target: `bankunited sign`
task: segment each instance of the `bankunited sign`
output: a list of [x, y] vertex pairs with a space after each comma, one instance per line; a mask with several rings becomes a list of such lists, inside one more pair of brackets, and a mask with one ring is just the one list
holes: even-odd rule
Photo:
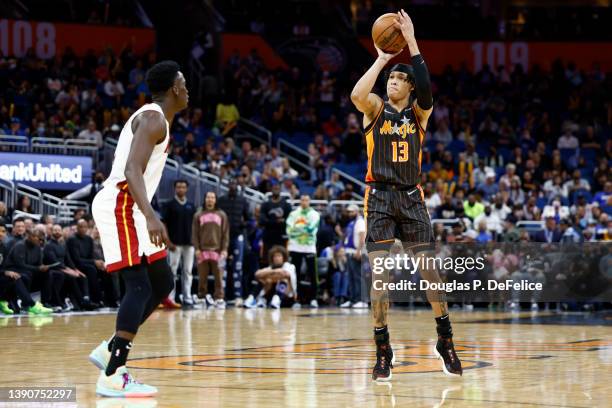
[[27, 185], [38, 189], [55, 190], [75, 190], [91, 183], [92, 157], [14, 153], [0, 153], [0, 178]]

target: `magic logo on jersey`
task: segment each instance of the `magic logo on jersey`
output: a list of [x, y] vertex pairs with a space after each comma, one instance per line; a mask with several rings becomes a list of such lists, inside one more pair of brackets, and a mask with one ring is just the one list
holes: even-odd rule
[[417, 130], [415, 123], [410, 123], [410, 119], [402, 115], [401, 124], [394, 122], [393, 123], [389, 120], [385, 120], [379, 130], [381, 135], [398, 135], [405, 139], [407, 135], [411, 135], [415, 134]]

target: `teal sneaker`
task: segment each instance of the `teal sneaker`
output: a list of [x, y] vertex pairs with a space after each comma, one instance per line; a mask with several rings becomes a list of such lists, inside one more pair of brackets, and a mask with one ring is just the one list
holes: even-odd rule
[[6, 315], [10, 315], [14, 314], [14, 312], [9, 306], [7, 301], [0, 301], [0, 312], [1, 312]]
[[34, 305], [28, 308], [28, 314], [35, 315], [39, 315], [50, 314], [53, 312], [52, 309], [48, 308], [44, 306], [39, 302], [36, 302]]
[[89, 355], [89, 361], [101, 370], [105, 371], [107, 366], [110, 359], [111, 354], [108, 350], [108, 342], [104, 339]]
[[128, 372], [125, 366], [120, 366], [113, 375], [107, 377], [104, 371], [101, 372], [96, 385], [96, 393], [101, 396], [117, 398], [150, 397], [154, 396], [157, 392], [157, 388], [136, 382]]

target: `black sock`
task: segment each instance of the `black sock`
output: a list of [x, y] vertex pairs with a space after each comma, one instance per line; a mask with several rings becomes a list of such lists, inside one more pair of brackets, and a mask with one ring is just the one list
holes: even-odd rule
[[132, 345], [132, 341], [119, 337], [115, 336], [114, 338], [112, 351], [110, 360], [105, 372], [107, 376], [114, 374], [117, 368], [125, 365], [126, 363], [128, 354]]
[[378, 328], [374, 328], [374, 338], [377, 346], [390, 343], [389, 342], [389, 335], [387, 326], [383, 326], [385, 327]]
[[435, 318], [436, 323], [437, 327], [436, 326], [437, 333], [440, 337], [445, 338], [452, 338], [452, 329], [450, 319], [448, 314]]

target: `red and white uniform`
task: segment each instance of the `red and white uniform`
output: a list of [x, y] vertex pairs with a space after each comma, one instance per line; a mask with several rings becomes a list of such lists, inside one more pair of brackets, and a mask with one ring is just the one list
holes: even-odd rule
[[[145, 217], [131, 196], [124, 173], [134, 135], [132, 131], [132, 120], [142, 112], [151, 110], [156, 111], [163, 115], [163, 111], [159, 105], [152, 103], [143, 106], [131, 116], [122, 129], [115, 152], [111, 173], [104, 184], [104, 188], [97, 193], [92, 204], [92, 214], [100, 235], [107, 271], [112, 272], [120, 269], [139, 264], [143, 255], [147, 256], [147, 261], [152, 262], [166, 256], [166, 250], [155, 246], [150, 241]], [[168, 154], [169, 136], [169, 125], [166, 120], [166, 136], [163, 142], [155, 146], [152, 152], [143, 175], [147, 197], [151, 201], [157, 189], [162, 176]]]

